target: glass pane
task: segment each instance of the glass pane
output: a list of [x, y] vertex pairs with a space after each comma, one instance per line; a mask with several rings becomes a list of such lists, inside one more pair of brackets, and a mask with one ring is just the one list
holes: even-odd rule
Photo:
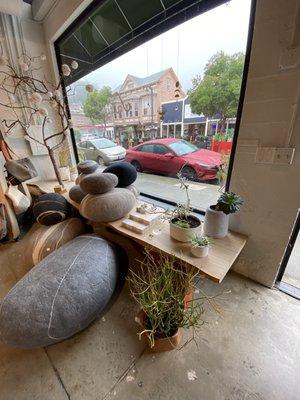
[[101, 32], [110, 45], [111, 44], [130, 31], [130, 28], [128, 24], [114, 1], [109, 1], [102, 6], [91, 18], [93, 22]]
[[164, 4], [165, 8], [167, 8], [175, 4], [180, 2], [180, 0], [162, 0], [163, 4]]
[[143, 2], [141, 7], [141, 0], [118, 0], [118, 3], [123, 11], [126, 17], [134, 29], [152, 17], [163, 11], [163, 8], [160, 0], [156, 0], [146, 1]]
[[60, 54], [63, 55], [67, 55], [70, 57], [74, 57], [77, 59], [88, 61], [90, 60], [90, 57], [86, 50], [81, 46], [76, 38], [73, 35], [67, 39], [60, 47]]
[[74, 35], [75, 35], [77, 39], [81, 42], [87, 51], [93, 56], [100, 52], [102, 50], [107, 47], [107, 45], [105, 41], [101, 36], [91, 21], [87, 21], [76, 31]]

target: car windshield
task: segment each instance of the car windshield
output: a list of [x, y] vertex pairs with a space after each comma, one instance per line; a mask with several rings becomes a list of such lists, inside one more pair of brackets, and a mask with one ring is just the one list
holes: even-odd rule
[[114, 142], [108, 139], [104, 138], [100, 139], [96, 139], [91, 142], [95, 145], [95, 146], [97, 149], [101, 149], [115, 147], [117, 146]]
[[180, 156], [189, 154], [194, 152], [198, 150], [198, 148], [194, 145], [186, 141], [182, 140], [180, 141], [174, 142], [168, 145], [174, 151], [176, 155]]

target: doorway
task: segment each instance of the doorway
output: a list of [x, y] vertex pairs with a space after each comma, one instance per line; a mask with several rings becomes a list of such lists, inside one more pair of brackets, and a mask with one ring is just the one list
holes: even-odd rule
[[285, 251], [277, 278], [275, 286], [282, 291], [300, 300], [300, 232], [300, 210], [299, 208], [297, 216], [290, 238], [289, 242]]

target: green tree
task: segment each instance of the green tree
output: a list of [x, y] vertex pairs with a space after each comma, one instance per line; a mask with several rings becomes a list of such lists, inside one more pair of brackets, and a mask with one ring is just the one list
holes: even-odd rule
[[111, 102], [112, 92], [110, 86], [103, 86], [100, 90], [96, 91], [96, 90], [88, 94], [83, 106], [83, 110], [85, 115], [91, 119], [94, 124], [103, 123], [106, 131], [106, 125], [111, 114]]
[[226, 119], [232, 117], [236, 116], [240, 92], [244, 63], [244, 53], [239, 53], [228, 55], [221, 51], [213, 55], [205, 67], [203, 78], [198, 75], [193, 80], [193, 88], [190, 93], [191, 109], [193, 113], [203, 114], [207, 117], [212, 117], [218, 113], [220, 116], [220, 123], [221, 131], [224, 130]]

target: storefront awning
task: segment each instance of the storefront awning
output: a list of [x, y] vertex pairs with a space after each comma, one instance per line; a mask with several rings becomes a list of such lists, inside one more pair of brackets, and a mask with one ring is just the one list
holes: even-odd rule
[[68, 85], [138, 45], [179, 24], [191, 18], [228, 1], [228, 0], [110, 0], [101, 1], [93, 1], [90, 7], [79, 17], [55, 43], [56, 51], [60, 64], [66, 63], [70, 65], [71, 61], [76, 60], [80, 66], [74, 71], [70, 77], [66, 78], [66, 84]]

